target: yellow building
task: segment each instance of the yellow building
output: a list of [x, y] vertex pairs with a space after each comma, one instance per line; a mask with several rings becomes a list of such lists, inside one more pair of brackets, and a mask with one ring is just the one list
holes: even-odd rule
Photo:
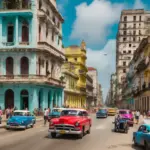
[[[69, 98], [69, 107], [86, 107], [86, 76], [87, 72], [86, 61], [87, 57], [86, 56], [86, 45], [84, 41], [82, 41], [81, 46], [70, 46], [66, 48], [65, 49], [66, 62], [65, 66], [67, 63], [66, 69], [70, 70], [68, 71], [74, 73], [78, 78], [76, 82], [75, 81], [75, 86], [76, 90], [74, 91], [76, 96], [75, 97], [75, 98], [70, 96], [67, 94], [65, 94], [69, 96], [65, 96], [67, 103]], [[70, 82], [76, 78], [70, 80]], [[67, 80], [68, 76], [66, 79], [66, 83], [68, 79]], [[77, 94], [76, 92], [77, 90]]]

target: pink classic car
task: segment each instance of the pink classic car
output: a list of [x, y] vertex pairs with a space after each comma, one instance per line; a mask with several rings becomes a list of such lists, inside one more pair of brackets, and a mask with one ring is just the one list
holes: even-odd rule
[[118, 112], [122, 119], [123, 118], [127, 120], [129, 125], [132, 126], [134, 125], [134, 117], [131, 111], [126, 109], [121, 109], [123, 110], [119, 110], [119, 112]]

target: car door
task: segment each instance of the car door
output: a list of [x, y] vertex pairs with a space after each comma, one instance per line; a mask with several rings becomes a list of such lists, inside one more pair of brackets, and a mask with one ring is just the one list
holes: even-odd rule
[[145, 125], [141, 125], [138, 130], [135, 134], [135, 140], [138, 145], [143, 145], [142, 136], [143, 138], [143, 132], [146, 127]]

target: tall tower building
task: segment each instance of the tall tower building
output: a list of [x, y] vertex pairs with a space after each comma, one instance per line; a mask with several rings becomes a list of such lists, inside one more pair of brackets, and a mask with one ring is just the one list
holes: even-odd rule
[[122, 100], [121, 91], [122, 93], [122, 85], [126, 78], [126, 74], [128, 71], [128, 66], [132, 58], [135, 51], [138, 47], [142, 39], [150, 35], [150, 11], [146, 11], [142, 9], [137, 9], [135, 10], [123, 10], [121, 14], [117, 36], [116, 49], [116, 63], [117, 81], [118, 84], [117, 89], [117, 99], [118, 101]]

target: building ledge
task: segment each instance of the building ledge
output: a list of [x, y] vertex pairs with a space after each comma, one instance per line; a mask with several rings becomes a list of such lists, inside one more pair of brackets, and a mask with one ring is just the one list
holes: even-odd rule
[[0, 75], [0, 83], [29, 83], [42, 84], [44, 83], [49, 85], [61, 87], [64, 87], [65, 83], [60, 81], [61, 80], [55, 79], [51, 77], [47, 78], [49, 77], [42, 75]]

